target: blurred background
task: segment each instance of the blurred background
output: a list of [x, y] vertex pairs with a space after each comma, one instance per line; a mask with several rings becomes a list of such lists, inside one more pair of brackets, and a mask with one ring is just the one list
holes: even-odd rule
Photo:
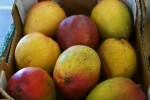
[[0, 45], [1, 47], [2, 43], [4, 40], [10, 26], [13, 21], [11, 13], [11, 11], [13, 4], [14, 0], [0, 0]]

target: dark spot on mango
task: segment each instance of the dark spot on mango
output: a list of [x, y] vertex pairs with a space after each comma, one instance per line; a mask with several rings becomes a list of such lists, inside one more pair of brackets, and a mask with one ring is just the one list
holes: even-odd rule
[[16, 94], [17, 99], [20, 100], [21, 100], [22, 96], [22, 88], [21, 90], [20, 86], [17, 87], [18, 91]]
[[66, 77], [67, 78], [64, 78], [65, 83], [69, 84], [70, 82], [70, 78]]
[[119, 37], [118, 39], [123, 45], [124, 43], [123, 39], [126, 39], [123, 37]]
[[123, 43], [125, 42], [121, 41], [122, 44], [125, 44]]
[[30, 59], [27, 63], [27, 66], [31, 61]]
[[19, 87], [21, 86], [17, 86], [18, 91], [21, 92], [23, 90]]
[[119, 40], [124, 39], [126, 38], [122, 36], [123, 37], [118, 37]]
[[18, 100], [21, 100], [22, 97], [22, 93], [18, 92], [16, 95]]
[[126, 69], [125, 67], [125, 71], [128, 71], [127, 67]]
[[28, 85], [28, 82], [26, 82], [26, 85]]

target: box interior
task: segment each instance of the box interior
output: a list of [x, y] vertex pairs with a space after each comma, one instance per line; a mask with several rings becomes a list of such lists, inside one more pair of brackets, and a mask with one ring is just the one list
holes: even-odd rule
[[[139, 0], [120, 0], [125, 4], [127, 5], [131, 12], [133, 20], [134, 25], [133, 26], [133, 35], [130, 40], [136, 51], [138, 59], [138, 66], [139, 68], [135, 77], [134, 81], [139, 84], [142, 84], [142, 87], [145, 93], [149, 93], [146, 91], [148, 91], [150, 82], [150, 71], [149, 73], [150, 67], [148, 67], [150, 63], [148, 63], [148, 58], [150, 59], [149, 55], [150, 55], [150, 46], [149, 47], [150, 41], [150, 29], [147, 27], [150, 27], [150, 23], [144, 25], [145, 27], [144, 33], [142, 32], [141, 27], [141, 16], [142, 16], [140, 7]], [[9, 47], [6, 51], [6, 53], [3, 58], [2, 61], [0, 70], [4, 71], [3, 74], [5, 74], [3, 79], [0, 80], [0, 83], [5, 84], [3, 87], [4, 91], [5, 90], [7, 83], [7, 82], [12, 75], [16, 72], [14, 60], [14, 54], [15, 48], [17, 44], [23, 35], [22, 34], [23, 25], [25, 17], [26, 14], [28, 9], [34, 4], [38, 1], [36, 0], [32, 0], [32, 2], [31, 4], [30, 0], [15, 0], [13, 7], [12, 14], [16, 30], [12, 39], [10, 42], [10, 46]], [[84, 14], [88, 16], [90, 15], [92, 8], [99, 2], [96, 0], [70, 0], [70, 2], [66, 0], [61, 0], [61, 7], [64, 9], [68, 16], [75, 14]], [[24, 2], [21, 1], [25, 1], [25, 4], [25, 5], [29, 5], [26, 3], [30, 3], [30, 6], [25, 6], [24, 7]], [[59, 96], [61, 97], [57, 100], [64, 100], [63, 97]], [[22, 6], [18, 5], [22, 3]], [[144, 51], [143, 48], [143, 47], [145, 47]], [[8, 60], [5, 59], [9, 58], [8, 59]], [[5, 79], [6, 81], [3, 80]]]

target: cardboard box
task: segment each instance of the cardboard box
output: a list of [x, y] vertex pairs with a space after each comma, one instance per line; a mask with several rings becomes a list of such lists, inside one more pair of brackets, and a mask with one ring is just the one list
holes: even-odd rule
[[[150, 64], [148, 61], [148, 57], [150, 53], [150, 30], [149, 25], [150, 27], [150, 22], [146, 22], [148, 23], [144, 24], [144, 19], [146, 15], [145, 10], [145, 1], [143, 0], [120, 0], [123, 2], [127, 5], [130, 10], [131, 11], [134, 25], [133, 30], [133, 35], [129, 41], [131, 42], [135, 49], [137, 54], [138, 66], [138, 70], [136, 74], [136, 77], [133, 79], [136, 83], [141, 84], [144, 91], [147, 95], [148, 100], [150, 100], [150, 92], [149, 88], [150, 84]], [[1, 85], [0, 91], [1, 93], [0, 98], [3, 99], [13, 99], [5, 93], [5, 89], [7, 84], [7, 82], [12, 75], [16, 72], [14, 60], [14, 54], [15, 48], [18, 42], [22, 37], [22, 32], [25, 16], [30, 7], [34, 4], [38, 2], [37, 0], [15, 0], [12, 11], [12, 14], [16, 30], [13, 37], [12, 38], [7, 49], [1, 62], [0, 69], [0, 87]], [[88, 16], [90, 15], [92, 9], [100, 0], [61, 0], [61, 5], [67, 14], [69, 16], [73, 14], [84, 14]], [[57, 100], [66, 100], [61, 96], [57, 98], [59, 99]], [[149, 93], [148, 91], [149, 89]]]

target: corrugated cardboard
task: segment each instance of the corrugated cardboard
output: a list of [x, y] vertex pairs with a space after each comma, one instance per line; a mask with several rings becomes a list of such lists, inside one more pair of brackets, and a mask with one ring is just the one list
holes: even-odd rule
[[[146, 82], [148, 87], [148, 84], [150, 89], [150, 80], [149, 82], [150, 78], [150, 59], [149, 61], [150, 53], [150, 21], [148, 22], [145, 24], [144, 25], [142, 36], [142, 39], [143, 43], [142, 41], [143, 51], [144, 60], [145, 68], [145, 72], [143, 73], [146, 73], [148, 80], [146, 79], [144, 80], [146, 85]], [[149, 99], [150, 97], [150, 92], [149, 94]], [[143, 79], [145, 77], [144, 75]]]
[[[137, 77], [133, 80], [139, 84], [141, 84], [144, 91], [147, 95], [147, 96], [150, 95], [146, 93], [150, 93], [148, 91], [150, 83], [150, 77], [149, 64], [146, 59], [147, 59], [146, 55], [149, 55], [150, 52], [147, 51], [150, 50], [150, 48], [148, 48], [146, 47], [150, 44], [149, 40], [150, 38], [147, 38], [150, 36], [149, 34], [150, 30], [148, 28], [150, 25], [150, 24], [146, 24], [145, 27], [146, 28], [143, 28], [142, 21], [143, 23], [142, 14], [143, 16], [141, 5], [139, 0], [132, 0], [132, 3], [130, 0], [126, 0], [129, 1], [129, 7], [132, 13], [133, 18], [134, 22], [133, 36], [132, 36], [131, 40], [130, 40], [135, 48], [137, 54], [138, 64], [138, 70], [136, 75]], [[21, 19], [21, 15], [19, 14], [19, 10], [17, 6], [17, 4], [18, 0], [15, 0], [12, 12], [14, 22], [16, 29], [16, 30], [9, 47], [8, 49], [9, 53], [6, 50], [6, 53], [2, 61], [1, 69], [0, 70], [2, 70], [5, 72], [6, 80], [7, 81], [13, 74], [16, 70], [15, 71], [14, 54], [15, 48], [18, 42], [21, 38], [22, 36], [23, 20]], [[68, 16], [72, 15], [73, 14], [84, 14], [89, 16], [93, 7], [96, 5], [98, 1], [96, 0], [61, 0], [61, 5], [64, 9]], [[65, 100], [67, 99], [63, 97], [58, 94], [58, 100]], [[7, 63], [5, 59], [9, 56], [9, 59]], [[142, 29], [146, 29], [144, 30]], [[144, 33], [142, 32], [144, 31]]]

